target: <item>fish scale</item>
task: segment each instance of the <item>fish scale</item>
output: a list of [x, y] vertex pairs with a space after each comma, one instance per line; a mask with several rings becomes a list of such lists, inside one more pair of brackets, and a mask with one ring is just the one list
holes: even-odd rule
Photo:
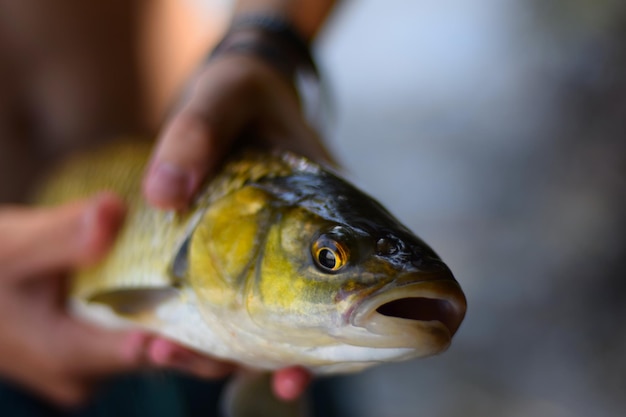
[[181, 215], [149, 209], [143, 200], [140, 191], [140, 183], [147, 161], [149, 144], [128, 142], [98, 151], [97, 156], [79, 155], [69, 160], [55, 175], [55, 180], [49, 183], [41, 198], [42, 203], [53, 204], [73, 199], [89, 197], [100, 191], [111, 191], [121, 196], [128, 205], [127, 215], [116, 241], [105, 261], [78, 273], [73, 280], [72, 293], [79, 297], [88, 299], [97, 294], [114, 290], [162, 287], [170, 287], [173, 283], [169, 270], [173, 253], [177, 250], [186, 232], [186, 226], [189, 221], [189, 215]]

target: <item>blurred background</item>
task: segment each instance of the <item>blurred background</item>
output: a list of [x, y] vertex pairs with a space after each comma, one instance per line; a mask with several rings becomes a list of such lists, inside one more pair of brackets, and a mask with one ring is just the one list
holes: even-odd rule
[[[623, 416], [626, 409], [626, 333], [622, 328], [626, 312], [626, 276], [621, 268], [626, 256], [626, 5], [618, 0], [443, 0], [436, 2], [415, 0], [346, 0], [328, 24], [315, 47], [328, 90], [328, 143], [344, 166], [347, 176], [380, 200], [439, 253], [455, 273], [468, 298], [469, 312], [448, 353], [434, 358], [384, 366], [357, 375], [338, 378], [321, 387], [326, 404], [341, 416], [375, 417], [544, 416], [548, 417]], [[85, 136], [105, 136], [109, 132], [155, 130], [185, 78], [227, 24], [229, 0], [165, 0], [154, 2], [98, 1], [84, 8], [84, 34], [93, 41], [87, 51], [77, 46], [56, 48], [72, 31], [63, 17], [82, 9], [78, 0], [59, 0], [30, 25], [40, 31], [27, 37], [18, 17], [37, 1], [0, 0], [0, 51], [21, 58], [39, 56], [23, 95], [16, 94], [16, 83], [0, 82], [0, 135], [23, 135], [10, 161], [0, 156], [0, 178], [35, 178], [38, 168]], [[23, 188], [14, 181], [0, 189], [0, 200], [20, 200]], [[22, 72], [22, 66], [0, 61], [0, 81]], [[86, 56], [70, 70], [55, 67], [58, 57]], [[47, 152], [35, 153], [33, 144], [49, 143]], [[129, 30], [144, 15], [139, 36]], [[17, 101], [20, 112], [6, 110]], [[109, 17], [117, 19], [117, 26], [109, 27]]]
[[449, 351], [439, 357], [383, 367], [341, 381], [341, 390], [351, 401], [339, 402], [349, 416], [516, 416], [622, 416], [626, 407], [626, 333], [621, 326], [626, 315], [626, 277], [622, 265], [626, 257], [626, 3], [618, 1], [566, 0], [506, 1], [496, 0], [386, 1], [363, 0], [347, 2], [329, 25], [318, 51], [336, 99], [336, 124], [331, 143], [351, 175], [436, 249], [456, 274], [468, 297], [468, 314]]

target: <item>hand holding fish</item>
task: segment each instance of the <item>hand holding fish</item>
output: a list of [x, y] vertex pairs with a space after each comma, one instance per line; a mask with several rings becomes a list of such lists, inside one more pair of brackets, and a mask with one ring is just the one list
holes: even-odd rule
[[[108, 330], [79, 321], [67, 313], [65, 301], [65, 279], [67, 274], [76, 268], [89, 265], [100, 259], [108, 250], [123, 219], [125, 210], [123, 203], [112, 194], [102, 194], [93, 198], [53, 208], [4, 207], [0, 211], [0, 234], [4, 237], [0, 243], [0, 315], [6, 319], [0, 322], [0, 370], [1, 374], [59, 404], [74, 405], [84, 400], [97, 382], [110, 375], [149, 366], [183, 370], [201, 377], [214, 378], [224, 376], [234, 370], [232, 365], [195, 353], [168, 340], [142, 331], [116, 331]], [[275, 375], [274, 390], [285, 399], [299, 395], [307, 381], [306, 376], [293, 369], [287, 369]]]
[[[187, 207], [191, 199], [207, 176], [214, 175], [227, 154], [247, 139], [262, 141], [261, 145], [291, 151], [318, 161], [331, 159], [315, 131], [307, 121], [304, 110], [308, 95], [317, 77], [317, 70], [310, 53], [308, 44], [335, 1], [327, 0], [319, 2], [283, 3], [285, 10], [275, 9], [277, 4], [258, 14], [263, 8], [255, 2], [240, 1], [230, 29], [201, 69], [183, 101], [163, 129], [145, 179], [143, 189], [148, 201], [158, 208], [179, 209]], [[302, 88], [304, 80], [308, 81], [307, 88]]]
[[3, 208], [0, 212], [0, 232], [3, 237], [0, 247], [0, 315], [4, 318], [0, 323], [0, 373], [58, 403], [69, 405], [79, 402], [86, 396], [92, 383], [107, 374], [135, 369], [143, 363], [142, 354], [139, 350], [141, 335], [136, 332], [111, 332], [78, 322], [66, 313], [64, 302], [64, 275], [70, 270], [93, 262], [106, 251], [123, 216], [124, 208], [116, 199], [102, 198], [95, 201], [69, 204], [59, 208]]
[[[204, 377], [217, 377], [232, 372], [232, 365], [194, 352], [144, 330], [114, 331], [83, 323], [66, 311], [66, 278], [75, 271], [98, 261], [109, 251], [125, 212], [124, 204], [112, 195], [101, 196], [51, 208], [0, 207], [0, 313], [4, 319], [0, 324], [0, 374], [58, 403], [75, 404], [85, 398], [95, 383], [109, 375], [149, 366], [181, 369]], [[304, 121], [297, 93], [290, 80], [266, 62], [247, 54], [225, 54], [208, 63], [199, 75], [189, 98], [165, 127], [153, 157], [144, 186], [147, 199], [156, 207], [181, 209], [187, 205], [205, 177], [215, 173], [223, 158], [243, 134], [252, 130], [269, 145], [294, 151], [317, 160], [329, 158], [316, 134]], [[289, 15], [308, 40], [312, 37], [334, 1], [302, 1], [307, 7], [292, 7], [296, 2], [241, 1], [237, 2], [239, 11], [268, 12], [281, 16], [285, 14], [280, 8], [291, 2]], [[309, 374], [300, 368], [294, 367], [275, 371], [273, 379], [274, 392], [280, 397], [287, 399], [297, 397], [308, 383]]]
[[190, 98], [166, 125], [160, 137], [144, 182], [144, 192], [149, 202], [156, 207], [179, 209], [186, 207], [207, 175], [215, 174], [224, 158], [238, 139], [248, 131], [254, 131], [255, 137], [262, 138], [267, 146], [293, 151], [316, 160], [330, 160], [329, 156], [315, 132], [304, 119], [295, 89], [266, 64], [252, 57], [236, 55], [226, 55], [209, 63], [200, 75], [192, 89]]
[[[304, 117], [298, 93], [290, 80], [270, 65], [252, 54], [223, 54], [208, 62], [199, 74], [186, 100], [165, 126], [159, 139], [144, 179], [143, 190], [148, 202], [156, 207], [167, 209], [185, 209], [206, 177], [215, 174], [224, 158], [239, 139], [253, 129], [256, 138], [262, 138], [269, 147], [291, 150], [316, 160], [331, 160], [314, 129], [309, 126]], [[298, 397], [305, 389], [309, 379], [309, 373], [300, 368], [294, 367], [275, 372], [273, 382], [275, 394], [282, 399], [292, 399]], [[327, 1], [319, 4], [320, 10], [314, 26], [318, 26], [333, 2]], [[316, 14], [309, 13], [309, 19]]]
[[[147, 201], [156, 208], [181, 210], [186, 208], [205, 179], [215, 174], [229, 152], [248, 132], [253, 131], [255, 139], [260, 138], [267, 147], [290, 150], [318, 161], [330, 161], [331, 157], [323, 145], [318, 135], [305, 119], [298, 91], [290, 78], [265, 60], [248, 53], [223, 53], [216, 58], [209, 60], [199, 73], [186, 99], [166, 124], [159, 138], [144, 178], [143, 189]], [[274, 393], [280, 398], [289, 400], [300, 396], [305, 389], [310, 378], [309, 373], [298, 366], [275, 371], [273, 378]], [[304, 30], [310, 38], [334, 2], [326, 1], [317, 4], [319, 11], [308, 15], [307, 19], [313, 19], [315, 28]], [[251, 39], [255, 46], [266, 41], [248, 28], [243, 32], [243, 41], [248, 46]], [[242, 41], [240, 34], [235, 34], [235, 43]]]

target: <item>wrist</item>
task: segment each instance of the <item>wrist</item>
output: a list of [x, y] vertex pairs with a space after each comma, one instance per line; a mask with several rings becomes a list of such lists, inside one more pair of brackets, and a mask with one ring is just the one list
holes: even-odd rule
[[230, 28], [211, 54], [210, 58], [215, 59], [222, 55], [233, 54], [239, 54], [255, 56], [276, 70], [294, 86], [301, 93], [298, 83], [300, 78], [319, 79], [317, 68], [309, 47], [309, 43], [288, 20], [277, 15], [265, 15], [249, 14], [235, 18]]

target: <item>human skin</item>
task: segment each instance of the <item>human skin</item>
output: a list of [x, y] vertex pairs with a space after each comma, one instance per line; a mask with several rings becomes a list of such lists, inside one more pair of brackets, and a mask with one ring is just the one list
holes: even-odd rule
[[[148, 201], [156, 207], [167, 209], [184, 209], [205, 178], [215, 172], [224, 156], [228, 153], [243, 132], [253, 130], [256, 137], [261, 138], [266, 145], [294, 151], [317, 160], [330, 160], [329, 156], [316, 133], [308, 124], [303, 116], [297, 92], [290, 80], [269, 64], [251, 55], [226, 54], [208, 62], [195, 80], [187, 97], [168, 120], [162, 130], [144, 181], [144, 193]], [[235, 8], [235, 15], [248, 13], [281, 16], [293, 23], [303, 37], [309, 41], [314, 36], [334, 4], [332, 0], [264, 0], [260, 1], [240, 0]]]
[[[119, 199], [109, 194], [55, 208], [28, 208], [21, 206], [0, 206], [0, 318], [0, 373], [51, 400], [62, 405], [73, 405], [85, 400], [96, 383], [108, 375], [145, 367], [176, 368], [205, 378], [217, 378], [232, 372], [235, 366], [193, 352], [166, 339], [142, 332], [110, 332], [80, 322], [66, 313], [64, 303], [64, 281], [71, 271], [95, 261], [105, 254], [123, 217], [125, 207]], [[196, 79], [189, 96], [182, 102], [163, 128], [144, 182], [144, 193], [148, 201], [158, 208], [184, 210], [201, 182], [212, 174], [244, 130], [254, 128], [268, 145], [293, 150], [318, 160], [329, 158], [314, 130], [304, 121], [295, 87], [269, 64], [251, 56], [225, 55], [207, 64]], [[242, 1], [236, 5], [236, 13], [263, 13], [281, 16], [291, 21], [306, 39], [314, 36], [334, 2], [313, 0], [278, 1], [274, 0]], [[298, 367], [276, 371], [273, 378], [274, 391], [281, 399], [294, 399], [304, 391], [311, 377]]]
[[[87, 324], [75, 318], [66, 311], [65, 284], [69, 273], [76, 268], [89, 266], [105, 255], [114, 241], [117, 229], [123, 222], [125, 211], [124, 203], [113, 194], [105, 193], [83, 201], [78, 201], [52, 208], [37, 208], [21, 206], [0, 205], [0, 292], [0, 374], [62, 406], [74, 406], [86, 400], [97, 382], [108, 375], [150, 367], [176, 369], [204, 378], [218, 378], [226, 376], [236, 368], [233, 364], [216, 360], [194, 352], [163, 338], [141, 331], [110, 331]], [[279, 397], [288, 400], [299, 396], [309, 380], [308, 374], [298, 368], [288, 368], [274, 373], [274, 390]]]
[[[0, 318], [0, 374], [58, 404], [68, 406], [83, 402], [95, 383], [105, 375], [137, 369], [155, 362], [151, 345], [160, 343], [158, 338], [139, 332], [113, 332], [89, 325], [75, 319], [65, 309], [65, 281], [69, 272], [76, 268], [90, 265], [104, 255], [114, 240], [116, 232], [124, 217], [124, 205], [116, 196], [105, 194], [83, 201], [79, 201], [53, 208], [34, 208], [19, 206], [4, 206], [0, 208], [0, 233], [3, 237], [0, 243]], [[205, 369], [208, 376], [214, 377], [229, 369]]]

